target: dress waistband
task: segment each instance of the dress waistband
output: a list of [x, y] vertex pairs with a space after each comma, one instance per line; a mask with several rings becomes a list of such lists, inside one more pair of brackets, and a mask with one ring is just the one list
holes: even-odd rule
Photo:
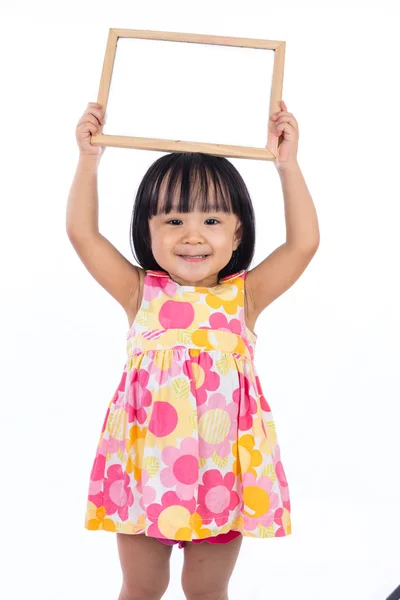
[[241, 336], [232, 332], [222, 330], [208, 329], [207, 328], [190, 330], [186, 329], [166, 329], [157, 330], [141, 333], [137, 333], [130, 331], [127, 335], [127, 352], [128, 356], [152, 350], [168, 350], [181, 347], [191, 350], [193, 356], [194, 352], [218, 350], [225, 352], [234, 353], [252, 358], [251, 348]]

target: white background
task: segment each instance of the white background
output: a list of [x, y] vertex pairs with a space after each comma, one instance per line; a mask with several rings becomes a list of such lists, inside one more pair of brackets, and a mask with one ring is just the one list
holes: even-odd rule
[[275, 51], [271, 49], [182, 42], [124, 37], [118, 39], [106, 109], [106, 122], [102, 130], [105, 135], [117, 135], [235, 145], [265, 148], [267, 144], [271, 89], [274, 66]]
[[[91, 465], [109, 400], [119, 382], [125, 358], [126, 315], [117, 302], [93, 280], [73, 250], [65, 231], [66, 202], [79, 157], [74, 128], [89, 102], [96, 102], [109, 27], [146, 29], [283, 40], [287, 42], [283, 100], [299, 122], [300, 134], [298, 160], [318, 211], [321, 239], [319, 250], [298, 282], [262, 314], [255, 325], [258, 336], [256, 360], [264, 391], [273, 412], [291, 496], [293, 534], [283, 539], [245, 539], [230, 585], [230, 599], [384, 600], [400, 582], [399, 451], [399, 197], [399, 5], [395, 0], [330, 2], [203, 1], [136, 2], [2, 3], [0, 49], [2, 59], [0, 217], [1, 263], [1, 547], [3, 559], [0, 595], [8, 600], [35, 598], [43, 600], [117, 600], [122, 578], [114, 533], [84, 530], [83, 524]], [[107, 147], [99, 169], [100, 230], [130, 261], [129, 224], [135, 193], [147, 167], [164, 153]], [[271, 162], [231, 159], [243, 177], [254, 201], [258, 234], [254, 267], [286, 239], [280, 176]], [[180, 578], [184, 550], [173, 547], [170, 584], [166, 600], [183, 600]]]

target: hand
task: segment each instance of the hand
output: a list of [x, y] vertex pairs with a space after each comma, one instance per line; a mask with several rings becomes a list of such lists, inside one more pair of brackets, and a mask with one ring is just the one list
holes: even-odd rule
[[85, 112], [79, 121], [76, 128], [76, 138], [81, 155], [97, 157], [100, 159], [104, 152], [106, 146], [96, 146], [91, 144], [91, 136], [96, 134], [104, 123], [105, 116], [103, 107], [97, 103], [89, 103]]
[[272, 115], [270, 120], [271, 122], [270, 126], [272, 133], [280, 138], [278, 142], [278, 149], [276, 158], [274, 162], [277, 169], [293, 164], [297, 164], [297, 157], [299, 133], [297, 121], [291, 113], [287, 112], [287, 107], [283, 100], [280, 103], [281, 107], [281, 111]]

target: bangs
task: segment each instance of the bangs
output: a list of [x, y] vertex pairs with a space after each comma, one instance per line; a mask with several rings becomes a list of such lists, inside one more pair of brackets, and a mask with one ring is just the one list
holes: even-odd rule
[[154, 183], [150, 191], [150, 196], [148, 205], [149, 213], [149, 218], [158, 214], [167, 214], [173, 211], [185, 213], [196, 211], [207, 213], [219, 211], [227, 213], [237, 212], [232, 205], [231, 196], [227, 187], [223, 171], [217, 168], [215, 161], [207, 164], [207, 160], [195, 161], [183, 153], [180, 159], [171, 165], [165, 164], [164, 169], [159, 172], [155, 178]]

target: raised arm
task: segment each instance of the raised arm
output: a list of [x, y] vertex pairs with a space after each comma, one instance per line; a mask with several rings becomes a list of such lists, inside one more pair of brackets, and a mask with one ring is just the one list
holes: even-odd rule
[[80, 156], [73, 183], [69, 194], [66, 215], [66, 230], [70, 241], [87, 270], [102, 287], [122, 305], [128, 317], [134, 313], [139, 290], [140, 276], [140, 269], [132, 264], [99, 232], [98, 223], [98, 200], [97, 183], [98, 161], [96, 156]]
[[249, 312], [253, 322], [266, 307], [295, 283], [311, 261], [319, 245], [319, 230], [317, 216], [314, 205], [298, 163], [294, 163], [278, 169], [281, 180], [284, 199], [286, 224], [286, 242], [277, 248], [255, 268], [248, 272], [246, 279], [246, 291], [249, 302]]

